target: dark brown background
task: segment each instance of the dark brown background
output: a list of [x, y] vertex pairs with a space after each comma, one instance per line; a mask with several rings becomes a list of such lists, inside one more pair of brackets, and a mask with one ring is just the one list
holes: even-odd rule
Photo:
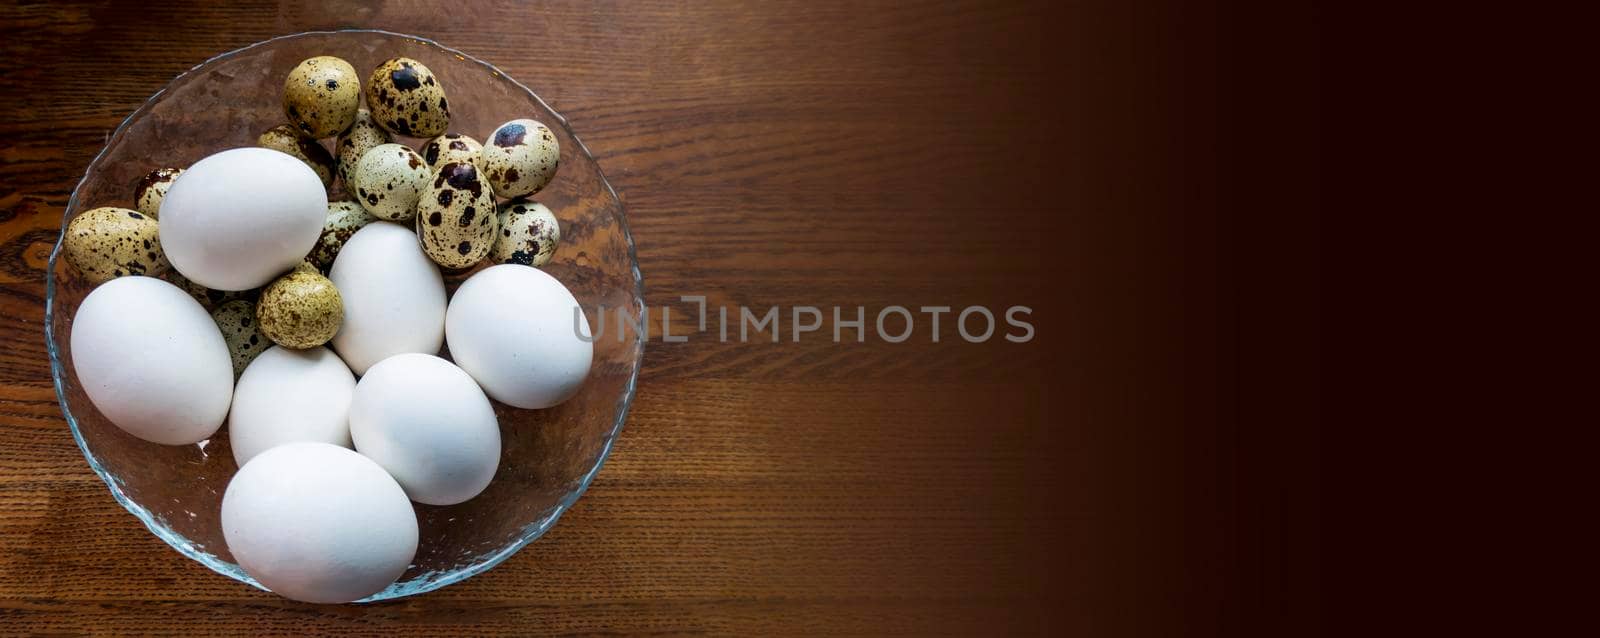
[[[1320, 619], [1318, 363], [1318, 16], [1310, 8], [1084, 3], [1065, 9], [1014, 3], [686, 3], [367, 5], [337, 2], [225, 8], [157, 2], [130, 5], [6, 3], [0, 11], [0, 181], [0, 633], [254, 632], [685, 633], [1216, 633], [1316, 634]], [[79, 456], [53, 397], [42, 335], [43, 267], [72, 187], [109, 132], [169, 78], [212, 55], [281, 33], [356, 25], [425, 35], [495, 63], [548, 99], [592, 149], [626, 203], [650, 303], [658, 307], [693, 293], [730, 307], [923, 305], [1031, 306], [1038, 337], [1029, 344], [961, 342], [946, 319], [940, 344], [930, 343], [925, 320], [908, 343], [833, 344], [825, 331], [783, 343], [717, 344], [711, 335], [647, 346], [638, 399], [612, 457], [590, 491], [551, 533], [490, 573], [426, 596], [381, 605], [321, 607], [291, 603], [221, 578], [172, 552], [115, 504]]]

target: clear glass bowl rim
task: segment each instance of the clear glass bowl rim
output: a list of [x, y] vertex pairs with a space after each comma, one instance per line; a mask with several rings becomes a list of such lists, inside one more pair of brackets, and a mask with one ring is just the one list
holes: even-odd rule
[[[208, 64], [283, 40], [311, 35], [376, 34], [415, 40], [480, 66], [522, 90], [552, 113], [559, 124], [577, 145], [579, 151], [593, 160], [592, 154], [563, 116], [525, 85], [490, 63], [425, 37], [379, 29], [356, 28], [300, 32], [278, 36], [215, 55], [174, 77], [122, 121], [86, 168], [85, 173], [71, 194], [60, 223], [63, 233], [58, 237], [47, 262], [44, 333], [52, 372], [52, 381], [61, 409], [79, 448], [90, 467], [108, 487], [113, 497], [152, 533], [180, 553], [218, 573], [260, 589], [266, 589], [236, 565], [196, 549], [188, 539], [159, 522], [151, 512], [123, 492], [117, 477], [105, 469], [90, 449], [70, 409], [63, 384], [64, 369], [56, 343], [53, 324], [57, 261], [62, 255], [64, 232], [71, 211], [77, 208], [79, 192], [89, 178], [89, 167], [94, 167], [133, 122], [174, 85]], [[632, 404], [643, 359], [644, 339], [636, 334], [637, 350], [616, 417], [602, 451], [577, 488], [559, 502], [552, 514], [515, 541], [482, 560], [409, 587], [391, 588], [356, 603], [375, 602], [425, 593], [461, 581], [491, 569], [546, 533], [588, 488], [607, 459], [623, 427]], [[617, 221], [626, 244], [635, 296], [642, 310], [644, 295], [636, 248], [627, 220], [623, 203], [596, 160], [594, 165], [607, 194], [616, 202]]]

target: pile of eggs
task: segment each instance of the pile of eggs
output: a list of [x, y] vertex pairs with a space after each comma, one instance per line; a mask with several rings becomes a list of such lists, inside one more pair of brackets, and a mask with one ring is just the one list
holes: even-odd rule
[[[495, 477], [501, 454], [500, 428], [491, 399], [525, 410], [553, 407], [576, 393], [588, 374], [593, 354], [587, 318], [569, 289], [538, 267], [552, 259], [561, 233], [553, 210], [530, 199], [554, 179], [561, 150], [550, 128], [532, 119], [512, 119], [489, 133], [486, 144], [449, 130], [450, 110], [443, 84], [423, 63], [403, 57], [385, 61], [363, 83], [346, 60], [320, 55], [293, 68], [284, 86], [285, 123], [260, 134], [257, 147], [224, 150], [184, 168], [155, 169], [135, 187], [133, 209], [101, 206], [73, 217], [62, 240], [66, 259], [94, 288], [78, 307], [71, 326], [70, 355], [80, 383], [93, 405], [120, 430], [157, 445], [191, 445], [211, 438], [225, 423], [239, 469], [225, 490], [220, 515], [227, 546], [241, 567], [264, 586], [285, 597], [308, 602], [350, 602], [378, 593], [402, 575], [416, 554], [419, 532], [413, 504], [454, 505], [476, 497]], [[444, 274], [466, 274], [487, 260], [494, 264], [472, 273], [448, 296]], [[428, 138], [419, 151], [395, 141], [396, 136]], [[328, 201], [337, 180], [352, 201]], [[337, 137], [331, 153], [319, 140]], [[436, 356], [447, 343], [452, 361]]]

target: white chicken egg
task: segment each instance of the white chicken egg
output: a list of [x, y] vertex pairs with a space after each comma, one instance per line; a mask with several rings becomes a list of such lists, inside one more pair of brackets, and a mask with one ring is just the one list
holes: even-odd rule
[[130, 275], [109, 281], [92, 290], [76, 310], [71, 329], [71, 357], [78, 381], [95, 407], [115, 425], [142, 440], [169, 445], [193, 444], [214, 435], [227, 415], [233, 391], [231, 355], [220, 331], [204, 308], [184, 291], [161, 279]]
[[257, 288], [295, 267], [318, 241], [327, 212], [327, 198], [323, 183], [313, 170], [291, 155], [264, 148], [237, 148], [210, 155], [187, 169], [170, 187], [160, 206], [160, 242], [169, 261], [184, 277], [206, 287], [227, 292]]
[[518, 408], [546, 408], [559, 404], [575, 394], [587, 376], [594, 353], [587, 319], [572, 293], [554, 277], [541, 270], [524, 265], [504, 264], [484, 269], [463, 282], [450, 302], [446, 319], [446, 337], [452, 358], [495, 399]]
[[438, 352], [443, 342], [443, 327], [447, 299], [442, 277], [437, 267], [421, 250], [416, 235], [409, 229], [395, 223], [378, 221], [368, 224], [349, 238], [328, 274], [343, 299], [344, 321], [330, 343], [356, 375], [362, 375], [375, 363], [396, 354], [412, 352], [432, 354]]
[[222, 498], [221, 521], [227, 547], [243, 570], [271, 591], [290, 599], [313, 603], [343, 603], [362, 599], [383, 590], [405, 572], [416, 552], [419, 530], [414, 510], [400, 486], [375, 462], [348, 449], [321, 442], [300, 442], [277, 446], [255, 456], [234, 475]]
[[500, 461], [501, 443], [497, 420], [488, 398], [468, 374], [449, 362], [435, 356], [411, 353], [392, 356], [369, 368], [356, 386], [349, 417], [352, 438], [358, 452], [377, 462], [395, 478], [413, 501], [431, 505], [449, 505], [463, 502], [482, 492], [492, 479]]
[[291, 442], [314, 441], [349, 447], [348, 411], [356, 382], [354, 376], [339, 357], [325, 347], [297, 350], [274, 346], [261, 354], [245, 369], [236, 386], [228, 423], [231, 445], [235, 459], [241, 466], [258, 454], [278, 445]]

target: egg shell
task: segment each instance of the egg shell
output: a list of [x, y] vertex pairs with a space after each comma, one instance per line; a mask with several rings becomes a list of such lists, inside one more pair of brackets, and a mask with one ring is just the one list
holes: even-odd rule
[[115, 425], [139, 439], [167, 445], [193, 444], [211, 437], [225, 419], [232, 396], [231, 362], [227, 345], [210, 315], [184, 291], [160, 279], [136, 276], [115, 279], [94, 289], [81, 303], [73, 319], [70, 344], [71, 356], [79, 384], [97, 409]]
[[369, 212], [377, 218], [390, 221], [410, 221], [415, 214], [419, 196], [428, 183], [430, 171], [420, 156], [410, 148], [400, 144], [384, 144], [373, 148], [363, 155], [356, 165], [353, 192], [357, 201]]
[[271, 341], [260, 332], [259, 324], [256, 318], [256, 307], [253, 302], [246, 300], [233, 300], [218, 306], [210, 315], [220, 331], [229, 350], [235, 379], [239, 377], [253, 360], [272, 345]]
[[184, 170], [177, 168], [159, 168], [145, 175], [135, 187], [134, 200], [138, 211], [153, 218], [159, 218], [159, 208], [167, 190]]
[[62, 240], [65, 258], [91, 283], [97, 284], [126, 275], [162, 276], [171, 267], [162, 247], [159, 225], [156, 220], [134, 210], [115, 207], [101, 207], [82, 212], [72, 219]]
[[332, 281], [320, 274], [314, 265], [303, 261], [295, 270], [281, 277], [266, 287], [257, 303], [257, 316], [261, 332], [278, 345], [300, 349], [316, 347], [328, 342], [340, 328], [344, 317], [343, 302], [339, 291]]
[[349, 239], [356, 231], [377, 220], [357, 203], [352, 201], [330, 203], [321, 236], [308, 257], [311, 262], [324, 271], [331, 267], [337, 255]]
[[419, 153], [430, 168], [436, 170], [443, 165], [452, 162], [477, 163], [482, 146], [478, 141], [468, 136], [460, 134], [446, 134], [433, 139], [420, 148]]
[[508, 198], [522, 197], [537, 193], [550, 183], [558, 169], [560, 158], [559, 142], [552, 131], [542, 123], [529, 119], [519, 119], [504, 123], [490, 134], [481, 150], [479, 164], [497, 196]]
[[231, 479], [222, 498], [221, 526], [228, 549], [243, 570], [271, 591], [289, 599], [313, 603], [344, 603], [362, 599], [384, 590], [405, 572], [416, 553], [419, 533], [415, 512], [400, 486], [375, 462], [346, 448], [319, 442], [298, 442], [273, 447], [253, 457]]
[[209, 310], [213, 310], [230, 301], [254, 297], [254, 293], [259, 291], [221, 291], [207, 288], [187, 279], [180, 273], [175, 270], [169, 269], [161, 278], [182, 289], [205, 308]]
[[354, 172], [356, 164], [367, 151], [379, 145], [391, 143], [392, 139], [388, 132], [379, 127], [373, 122], [370, 112], [365, 109], [361, 109], [350, 127], [339, 136], [336, 146], [336, 161], [340, 178], [345, 182], [347, 191], [353, 191]]
[[441, 167], [419, 197], [416, 229], [424, 252], [435, 262], [447, 269], [466, 269], [476, 264], [489, 254], [495, 241], [496, 223], [494, 197], [491, 190], [481, 179], [476, 167], [470, 163], [452, 162]]
[[303, 136], [294, 128], [288, 125], [279, 125], [261, 134], [256, 142], [258, 146], [278, 151], [292, 156], [304, 163], [316, 173], [324, 188], [331, 187], [337, 169], [334, 159], [323, 146], [314, 139]]
[[491, 259], [499, 263], [542, 266], [551, 260], [559, 244], [560, 236], [559, 222], [549, 208], [537, 202], [514, 200], [500, 206], [497, 214], [499, 231], [490, 254]]
[[330, 137], [348, 128], [354, 120], [360, 105], [362, 95], [359, 76], [353, 66], [343, 59], [332, 56], [317, 56], [302, 61], [286, 76], [284, 88], [284, 113], [301, 134], [316, 139]]
[[235, 459], [241, 466], [260, 453], [278, 445], [295, 442], [323, 442], [348, 448], [352, 446], [348, 424], [349, 409], [356, 383], [354, 375], [337, 355], [325, 347], [297, 350], [274, 345], [256, 358], [238, 379], [228, 420], [229, 439]]
[[415, 137], [431, 137], [446, 133], [450, 120], [449, 105], [443, 88], [434, 74], [418, 60], [402, 57], [387, 60], [374, 69], [365, 88], [367, 104], [377, 124], [393, 134]]
[[443, 342], [444, 319], [447, 301], [443, 279], [436, 265], [423, 254], [414, 233], [403, 226], [380, 220], [355, 232], [335, 261], [329, 276], [341, 293], [345, 315], [343, 325], [332, 340], [332, 346], [358, 376], [377, 362], [396, 354], [411, 352], [433, 354], [438, 352]]
[[592, 339], [586, 315], [570, 291], [554, 277], [536, 268], [504, 263], [481, 270], [462, 283], [449, 303], [446, 321], [446, 336], [451, 356], [494, 399], [519, 408], [546, 408], [562, 403], [578, 391], [588, 374], [593, 355]]
[[501, 443], [497, 420], [488, 398], [468, 374], [446, 360], [425, 354], [400, 354], [384, 360], [371, 367], [358, 382], [350, 408], [350, 431], [356, 450], [379, 464], [393, 476], [412, 500], [429, 505], [450, 505], [463, 502], [479, 494], [492, 481], [500, 459]]
[[217, 153], [195, 163], [173, 183], [162, 205], [161, 244], [173, 266], [190, 280], [209, 288], [226, 291], [246, 290], [264, 285], [302, 260], [319, 238], [327, 212], [327, 194], [315, 171], [287, 154], [262, 148], [238, 148]]

